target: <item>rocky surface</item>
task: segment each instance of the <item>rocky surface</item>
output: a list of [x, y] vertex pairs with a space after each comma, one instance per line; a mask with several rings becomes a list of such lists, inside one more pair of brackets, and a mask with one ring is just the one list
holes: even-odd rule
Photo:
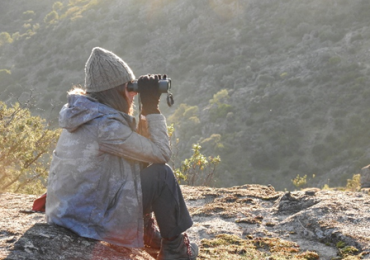
[[0, 259], [19, 260], [36, 260], [47, 259], [53, 260], [62, 259], [75, 260], [94, 259], [98, 260], [109, 259], [113, 260], [146, 259], [152, 259], [149, 254], [142, 250], [138, 249], [134, 249], [130, 250], [122, 247], [117, 247], [104, 243], [80, 237], [69, 231], [61, 227], [49, 225], [45, 222], [45, 217], [44, 213], [33, 213], [31, 210], [33, 201], [37, 196], [4, 193], [0, 195], [0, 214], [1, 218], [0, 225]]
[[339, 245], [353, 246], [364, 259], [370, 259], [370, 203], [370, 195], [358, 192], [346, 192], [322, 190], [313, 188], [294, 192], [276, 192], [272, 186], [245, 185], [226, 189], [222, 188], [216, 189], [210, 188], [188, 187], [184, 189], [195, 224], [189, 233], [198, 240], [205, 238], [211, 238], [221, 233], [236, 234], [241, 237], [246, 238], [267, 237], [283, 239], [297, 243], [301, 251], [307, 250], [317, 252], [321, 259], [333, 259], [340, 254]]
[[[200, 245], [204, 239], [212, 239], [221, 234], [235, 235], [245, 240], [269, 239], [281, 239], [295, 243], [298, 251], [302, 252], [309, 251], [317, 253], [319, 257], [314, 259], [345, 259], [341, 253], [342, 248], [350, 248], [354, 259], [370, 259], [370, 195], [359, 192], [347, 192], [313, 189], [291, 192], [276, 191], [272, 186], [250, 185], [228, 188], [216, 188], [183, 186], [182, 189], [194, 221], [194, 225], [188, 232], [189, 237]], [[147, 251], [140, 249], [129, 249], [113, 246], [105, 243], [79, 237], [66, 229], [46, 224], [43, 213], [31, 213], [32, 202], [37, 196], [3, 193], [0, 197], [0, 259], [81, 259], [154, 259]], [[205, 259], [205, 249], [201, 247], [201, 259]]]

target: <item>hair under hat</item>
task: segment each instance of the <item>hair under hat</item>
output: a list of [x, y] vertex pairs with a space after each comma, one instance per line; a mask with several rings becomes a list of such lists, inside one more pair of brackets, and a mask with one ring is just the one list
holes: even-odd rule
[[98, 92], [110, 89], [128, 82], [134, 80], [135, 76], [130, 68], [122, 59], [112, 52], [99, 47], [94, 47], [85, 65], [85, 87], [87, 92]]

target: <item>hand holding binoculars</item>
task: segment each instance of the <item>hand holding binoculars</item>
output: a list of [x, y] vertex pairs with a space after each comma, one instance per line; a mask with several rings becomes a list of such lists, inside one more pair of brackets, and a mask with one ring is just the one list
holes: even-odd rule
[[[158, 80], [158, 88], [160, 93], [168, 93], [169, 89], [171, 89], [171, 79], [169, 78], [165, 78], [167, 79], [162, 79]], [[127, 88], [128, 91], [132, 91], [140, 93], [139, 90], [138, 84], [138, 80], [134, 80], [130, 82], [129, 81]]]
[[[170, 108], [174, 103], [174, 99], [172, 94], [169, 90], [171, 89], [171, 78], [167, 78], [165, 75], [164, 78], [158, 80], [158, 89], [159, 93], [164, 94], [162, 93], [167, 93], [167, 103]], [[130, 82], [129, 82], [127, 86], [127, 90], [129, 91], [133, 91], [139, 93], [140, 93], [138, 84], [138, 80], [134, 80]]]

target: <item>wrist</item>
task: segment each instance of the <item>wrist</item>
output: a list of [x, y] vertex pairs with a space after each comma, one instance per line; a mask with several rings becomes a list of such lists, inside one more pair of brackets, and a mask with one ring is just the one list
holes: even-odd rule
[[149, 114], [159, 114], [161, 113], [159, 109], [157, 108], [142, 108], [142, 110], [141, 114], [145, 116]]

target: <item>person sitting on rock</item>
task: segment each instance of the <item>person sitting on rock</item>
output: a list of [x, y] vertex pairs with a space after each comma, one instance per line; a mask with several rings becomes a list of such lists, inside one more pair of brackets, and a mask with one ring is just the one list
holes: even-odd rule
[[[133, 102], [136, 92], [128, 91], [127, 86], [135, 77], [130, 67], [114, 53], [99, 47], [94, 47], [85, 65], [85, 88], [75, 87], [68, 94], [68, 103], [60, 110], [59, 121], [62, 131], [54, 152], [48, 179], [46, 207], [47, 222], [65, 227], [84, 237], [100, 240], [124, 247], [143, 247], [144, 243], [155, 248], [160, 248], [157, 259], [196, 259], [198, 252], [197, 244], [190, 243], [185, 231], [193, 224], [180, 188], [172, 170], [167, 164], [171, 155], [166, 120], [158, 108], [160, 93], [158, 86], [161, 75], [144, 75], [138, 78], [138, 88], [142, 109], [139, 126], [145, 130], [140, 135], [136, 130], [136, 124], [133, 115]], [[160, 231], [154, 226], [154, 219], [149, 216], [153, 211]]]

